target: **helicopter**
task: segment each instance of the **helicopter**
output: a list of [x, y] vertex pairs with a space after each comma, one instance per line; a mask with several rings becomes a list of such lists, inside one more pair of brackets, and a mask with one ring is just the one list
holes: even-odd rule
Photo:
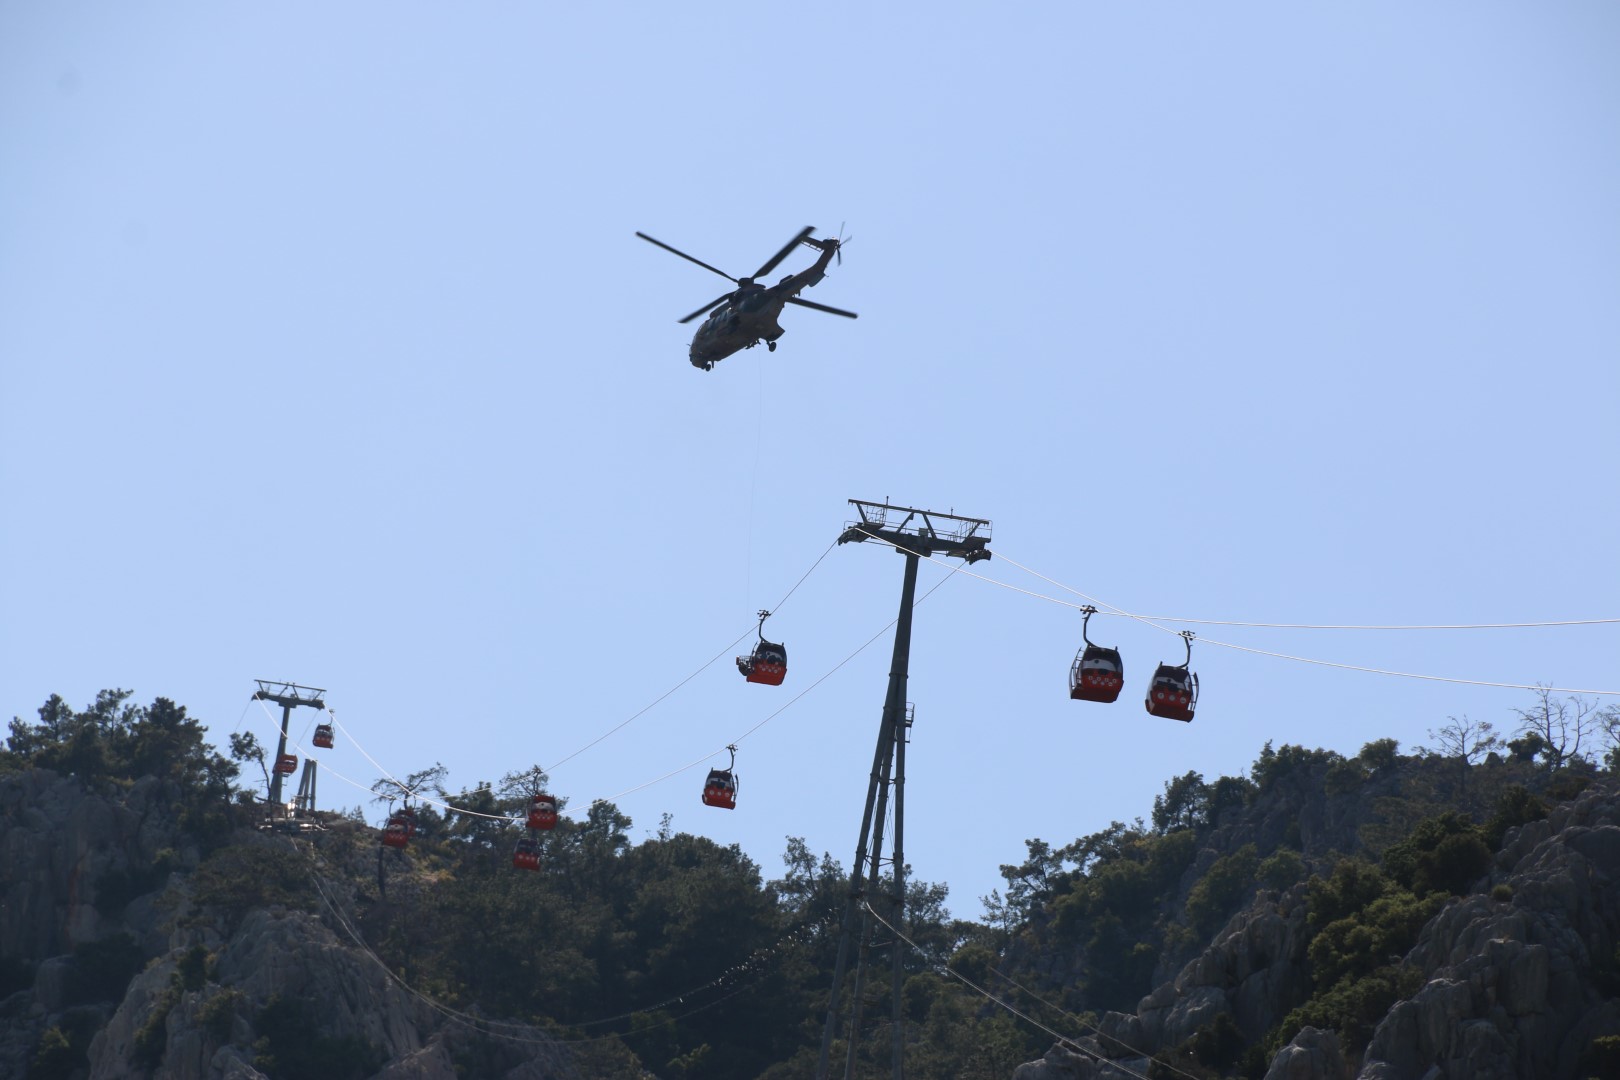
[[[840, 248], [844, 242], [837, 238], [812, 239], [813, 227], [806, 227], [749, 277], [736, 278], [638, 230], [636, 236], [732, 281], [738, 287], [679, 320], [683, 324], [708, 313], [691, 342], [688, 358], [693, 365], [708, 372], [719, 360], [764, 341], [769, 351], [775, 351], [777, 339], [785, 332], [776, 321], [787, 303], [854, 319], [855, 313], [802, 299], [797, 293], [822, 281], [829, 263], [836, 254], [841, 264]], [[759, 285], [758, 280], [769, 273], [801, 243], [821, 251], [814, 264], [801, 272], [786, 276], [774, 286]]]

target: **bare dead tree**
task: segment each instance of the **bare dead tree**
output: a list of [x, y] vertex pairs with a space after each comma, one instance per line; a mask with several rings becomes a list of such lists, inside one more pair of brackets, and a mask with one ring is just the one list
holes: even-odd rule
[[1555, 699], [1549, 687], [1537, 687], [1535, 706], [1514, 710], [1520, 721], [1519, 730], [1522, 735], [1535, 735], [1545, 743], [1544, 755], [1549, 771], [1554, 771], [1580, 753], [1583, 743], [1589, 743], [1601, 733], [1608, 710], [1600, 709], [1597, 702], [1575, 695]]
[[1494, 734], [1494, 725], [1488, 721], [1473, 722], [1466, 715], [1461, 718], [1449, 717], [1446, 724], [1437, 729], [1429, 729], [1428, 734], [1435, 742], [1434, 747], [1418, 747], [1418, 752], [1446, 758], [1459, 757], [1472, 765], [1481, 760], [1491, 751], [1503, 745], [1500, 738]]

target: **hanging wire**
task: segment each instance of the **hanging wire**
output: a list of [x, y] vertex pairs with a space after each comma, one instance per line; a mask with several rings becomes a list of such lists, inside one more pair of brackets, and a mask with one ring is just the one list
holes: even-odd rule
[[238, 717], [229, 734], [234, 735], [240, 728], [248, 712], [257, 699], [250, 697]]
[[[401, 781], [389, 774], [368, 755], [364, 749], [328, 710], [328, 714], [333, 723], [349, 742], [405, 794], [420, 801], [442, 807], [460, 814], [486, 818], [509, 824], [516, 824], [518, 820], [505, 816], [484, 814], [454, 806], [448, 803], [432, 799], [408, 787]], [[374, 797], [377, 793], [374, 787], [348, 777], [329, 765], [323, 763], [321, 767], [322, 776], [328, 774], [343, 782]], [[289, 744], [303, 757], [314, 757], [311, 751], [289, 736]], [[259, 704], [272, 724], [276, 723], [275, 717], [261, 700]]]
[[[1105, 604], [1113, 610], [1104, 613], [1136, 619], [1195, 625], [1213, 625], [1254, 628], [1346, 630], [1411, 631], [1538, 628], [1620, 624], [1620, 618], [1612, 618], [1460, 624], [1318, 624], [1259, 622], [1142, 615], [1132, 614]], [[1002, 562], [1074, 594], [1086, 597], [1083, 593], [1021, 564], [1004, 555], [998, 550], [995, 556]]]
[[[733, 740], [734, 745], [740, 743], [792, 706], [867, 649], [897, 623], [898, 618], [892, 620], [832, 668], [807, 686], [787, 702]], [[649, 788], [707, 762], [725, 748], [721, 747], [654, 779], [612, 795], [593, 800], [592, 804], [614, 802], [623, 797]], [[919, 605], [951, 577], [947, 574], [915, 601], [913, 606]]]
[[1116, 1044], [1135, 1057], [1149, 1058], [1162, 1067], [1193, 1080], [1201, 1079], [1178, 1068], [1171, 1062], [1157, 1058], [1138, 1048], [1134, 1047], [1115, 1036], [1106, 1034], [1098, 1027], [1066, 1009], [1045, 999], [1009, 975], [997, 968], [991, 966], [989, 970], [998, 977], [1004, 980], [1046, 1008], [1087, 1029], [1099, 1038]]
[[[1559, 693], [1605, 696], [1620, 696], [1620, 689], [1588, 689], [1493, 681], [1421, 674], [1322, 660], [1263, 650], [1200, 637], [1202, 643], [1296, 662], [1374, 674], [1451, 684], [1510, 689], [1543, 690]], [[1157, 621], [1152, 617], [1128, 612], [1022, 566], [997, 552], [997, 556], [1009, 564], [1066, 590], [1100, 608], [1098, 614], [1110, 614], [1134, 620], [1174, 635], [1180, 632]], [[1083, 610], [1083, 605], [1018, 587], [960, 567], [949, 566], [955, 571], [1007, 590], [1079, 611]], [[870, 537], [899, 550], [898, 546], [881, 537], [866, 533]], [[1574, 625], [1578, 622], [1527, 624], [1537, 626]], [[950, 565], [928, 556], [920, 556], [943, 567]], [[1485, 628], [1488, 624], [1471, 624], [1460, 628]], [[1617, 620], [1593, 620], [1592, 623], [1608, 623]], [[1414, 629], [1418, 627], [1400, 627], [1397, 629]]]
[[[485, 813], [458, 806], [412, 789], [371, 756], [360, 741], [341, 723], [330, 709], [325, 709], [327, 715], [340, 734], [377, 770], [404, 793], [417, 800], [458, 814], [494, 821], [510, 826], [518, 825], [522, 819], [513, 816]], [[736, 739], [737, 744], [779, 715], [852, 660], [892, 627], [897, 620], [891, 621], [837, 665]], [[716, 750], [648, 782], [614, 795], [594, 800], [592, 804], [612, 801], [655, 785], [704, 763], [717, 754]], [[778, 609], [792, 596], [837, 544], [835, 540], [778, 602]], [[714, 662], [711, 660], [629, 720], [640, 716]], [[331, 770], [338, 779], [368, 793], [375, 794], [375, 789]], [[630, 722], [626, 721], [563, 760], [568, 760], [601, 741]], [[716, 659], [733, 649], [737, 643], [754, 631], [750, 629], [733, 641]], [[948, 574], [917, 600], [918, 604], [950, 578]], [[305, 752], [302, 746], [295, 743], [300, 752]], [[260, 701], [268, 716], [268, 708]]]
[[1199, 642], [1204, 645], [1212, 645], [1244, 652], [1319, 666], [1426, 681], [1494, 688], [1536, 690], [1579, 695], [1620, 696], [1620, 690], [1584, 689], [1447, 677], [1360, 666], [1263, 650], [1200, 636]]
[[[712, 658], [646, 706], [604, 733], [546, 769], [548, 773], [572, 760], [624, 728], [669, 697], [734, 649], [752, 631], [745, 631]], [[836, 545], [834, 540], [789, 590], [772, 610], [779, 610], [821, 563]]]
[[[517, 824], [517, 819], [509, 815], [490, 814], [456, 806], [446, 801], [434, 798], [410, 787], [392, 774], [366, 751], [361, 743], [341, 724], [330, 710], [326, 710], [329, 717], [342, 735], [387, 779], [396, 785], [405, 796], [466, 816], [502, 822], [508, 824]], [[366, 788], [374, 793], [374, 789]]]
[[604, 733], [545, 769], [549, 773], [591, 749], [622, 729], [655, 707], [695, 678], [733, 650], [748, 636], [751, 631], [745, 631], [713, 657], [647, 705]]
[[745, 565], [745, 590], [744, 603], [749, 604], [753, 602], [752, 583], [752, 573], [754, 542], [754, 529], [756, 514], [756, 497], [760, 461], [763, 441], [764, 395], [764, 384], [765, 364], [755, 364], [758, 375], [756, 409], [756, 443], [748, 496], [748, 526]]
[[[392, 981], [448, 1019], [474, 1028], [483, 1034], [509, 1041], [541, 1045], [593, 1043], [640, 1034], [644, 1029], [595, 1037], [573, 1038], [549, 1035], [543, 1038], [508, 1035], [490, 1028], [506, 1028], [533, 1031], [535, 1025], [488, 1019], [458, 1010], [412, 987], [375, 953], [340, 910], [325, 888], [320, 871], [325, 863], [312, 845], [308, 854], [311, 865], [311, 881], [333, 918], [360, 950], [379, 966]], [[818, 919], [805, 919], [783, 931], [771, 945], [757, 949], [744, 960], [731, 966], [706, 983], [670, 996], [659, 1002], [613, 1016], [567, 1024], [571, 1028], [583, 1028], [621, 1021], [663, 1010], [720, 985], [739, 973], [758, 970], [758, 977], [742, 984], [720, 998], [669, 1017], [670, 1021], [679, 1020], [714, 1007], [754, 987], [771, 972], [769, 968], [759, 968], [762, 962], [781, 957], [785, 943], [799, 941], [804, 933], [833, 921], [828, 912]]]
[[[1140, 1080], [1150, 1080], [1148, 1075], [1137, 1071], [1116, 1060], [1109, 1059], [1080, 1045], [1077, 1041], [1054, 1030], [960, 973], [946, 964], [928, 958], [937, 968], [1000, 1007], [1056, 1039], [1066, 1048], [1099, 1064], [1105, 1064]], [[925, 957], [929, 956], [924, 949], [885, 919], [864, 899], [860, 905], [863, 910], [891, 932], [897, 940], [904, 943]], [[1167, 1066], [1191, 1080], [1198, 1079], [1172, 1066]]]

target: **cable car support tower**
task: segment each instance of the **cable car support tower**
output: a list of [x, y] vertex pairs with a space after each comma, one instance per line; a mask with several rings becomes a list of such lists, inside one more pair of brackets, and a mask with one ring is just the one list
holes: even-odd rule
[[[885, 820], [892, 787], [894, 832], [891, 857], [892, 879], [887, 903], [893, 927], [902, 928], [905, 896], [903, 841], [904, 815], [903, 803], [905, 747], [911, 725], [906, 696], [913, 609], [920, 558], [941, 555], [962, 559], [969, 564], [989, 558], [990, 521], [852, 499], [860, 520], [848, 522], [838, 544], [875, 540], [889, 545], [906, 559], [888, 685], [842, 922], [828, 1009], [818, 1059], [816, 1080], [829, 1080], [830, 1055], [842, 1012], [840, 1001], [858, 909], [861, 913], [858, 956], [850, 999], [851, 1019], [843, 1078], [853, 1079], [861, 1024], [862, 999], [873, 928], [867, 900], [881, 896]], [[892, 941], [892, 1080], [903, 1080], [902, 942]]]
[[[308, 706], [324, 712], [323, 689], [301, 686], [296, 683], [255, 680], [259, 688], [253, 695], [253, 699], [274, 702], [283, 706], [275, 761], [279, 761], [286, 752], [291, 712], [295, 707]], [[286, 814], [281, 795], [283, 773], [272, 772], [268, 801], [273, 813]], [[301, 805], [313, 809], [314, 775], [310, 767], [315, 763], [311, 760], [306, 763], [300, 790]]]

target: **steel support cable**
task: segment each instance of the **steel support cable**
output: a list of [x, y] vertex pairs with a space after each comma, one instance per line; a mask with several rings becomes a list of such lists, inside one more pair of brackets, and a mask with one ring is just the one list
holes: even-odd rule
[[[460, 814], [500, 822], [504, 825], [518, 825], [521, 819], [510, 816], [484, 813], [457, 806], [442, 800], [435, 799], [418, 791], [414, 791], [392, 774], [380, 763], [368, 753], [360, 742], [338, 719], [332, 709], [326, 708], [324, 710], [334, 725], [347, 741], [354, 745], [361, 755], [387, 779], [399, 787], [401, 791], [418, 800]], [[593, 746], [641, 715], [666, 698], [710, 666], [751, 632], [752, 628], [728, 645], [725, 650], [709, 661], [645, 708], [599, 738], [563, 760], [565, 762]], [[740, 742], [799, 699], [852, 659], [872, 643], [879, 636], [895, 624], [893, 620], [887, 626], [838, 665], [788, 702], [745, 733], [735, 741]], [[718, 751], [714, 751], [697, 760], [652, 781], [613, 796], [593, 801], [593, 805], [597, 802], [607, 802], [654, 785], [690, 769], [714, 756]], [[819, 566], [836, 545], [834, 540], [812, 565], [787, 592], [778, 603], [778, 609], [787, 601]], [[335, 770], [329, 770], [339, 779], [361, 790], [375, 794], [375, 788], [353, 781]], [[295, 745], [300, 752], [308, 754], [303, 747], [295, 742]], [[940, 585], [947, 579], [941, 579]], [[263, 701], [258, 702], [264, 708]], [[937, 583], [933, 589], [939, 588]]]
[[997, 558], [1020, 570], [1110, 610], [1098, 612], [1131, 618], [1191, 625], [1211, 625], [1254, 628], [1345, 630], [1405, 631], [1539, 628], [1620, 624], [1620, 618], [1606, 618], [1463, 624], [1314, 624], [1261, 622], [1139, 615], [1103, 603], [1078, 590], [1019, 563], [997, 551]]
[[381, 968], [386, 977], [407, 993], [450, 1022], [462, 1024], [482, 1035], [522, 1044], [550, 1046], [567, 1041], [551, 1036], [536, 1038], [509, 1034], [491, 1029], [495, 1027], [525, 1027], [529, 1030], [535, 1030], [533, 1026], [500, 1021], [493, 1021], [457, 1010], [417, 990], [396, 973], [367, 945], [359, 934], [342, 916], [334, 903], [316, 881], [316, 889], [334, 919], [362, 952]]
[[[504, 825], [514, 825], [518, 823], [518, 819], [495, 815], [487, 815], [455, 807], [449, 804], [429, 799], [416, 792], [412, 792], [396, 779], [390, 776], [388, 778], [405, 791], [424, 802], [430, 802], [459, 813], [488, 818], [500, 822]], [[375, 788], [350, 778], [328, 765], [322, 771], [355, 788], [368, 794], [376, 796]], [[301, 754], [314, 760], [314, 755], [300, 744], [295, 741], [290, 740], [295, 749]], [[345, 737], [352, 739], [344, 730]], [[335, 715], [332, 722], [337, 723]], [[271, 715], [266, 707], [267, 716]], [[357, 741], [355, 745], [359, 748]], [[361, 752], [365, 754], [362, 747]]]
[[[1549, 690], [1558, 693], [1586, 693], [1590, 695], [1609, 696], [1620, 695], [1620, 690], [1578, 690], [1568, 687], [1542, 687], [1536, 683], [1518, 683], [1490, 682], [1481, 678], [1454, 678], [1449, 675], [1424, 675], [1356, 664], [1343, 664], [1337, 661], [1319, 661], [1310, 657], [1279, 653], [1211, 638], [1198, 638], [1201, 644], [1214, 644], [1224, 649], [1235, 649], [1240, 653], [1253, 653], [1257, 656], [1269, 656], [1282, 661], [1290, 661], [1376, 675], [1392, 675], [1397, 678], [1416, 678], [1425, 682], [1455, 683], [1464, 687], [1493, 687], [1502, 690]], [[1201, 622], [1228, 627], [1264, 627], [1297, 628], [1301, 630], [1488, 630], [1492, 628], [1525, 627], [1569, 627], [1599, 623], [1620, 622], [1613, 619], [1589, 619], [1566, 622], [1508, 623], [1463, 623], [1449, 627], [1417, 627], [1413, 624], [1406, 627], [1330, 627], [1323, 625], [1291, 627], [1286, 623], [1211, 623], [1207, 620], [1187, 620], [1187, 622]], [[1163, 619], [1162, 615], [1138, 615], [1117, 607], [1109, 612], [1101, 613], [1118, 615], [1146, 623], [1155, 629], [1176, 633], [1154, 621], [1175, 622], [1180, 620]], [[1079, 596], [1093, 599], [1077, 590], [1003, 556], [1003, 562]]]
[[[1291, 661], [1346, 670], [1426, 681], [1507, 689], [1546, 690], [1551, 692], [1600, 696], [1620, 696], [1620, 689], [1587, 689], [1503, 682], [1421, 674], [1309, 658], [1248, 647], [1200, 636], [1196, 640], [1201, 643]], [[1092, 604], [1114, 609], [1098, 613], [1116, 615], [1134, 620], [1171, 634], [1179, 632], [1154, 621], [1158, 617], [1138, 615], [1103, 603], [1080, 591], [1020, 566], [1012, 560], [1002, 557], [1004, 561], [1085, 599]], [[1022, 588], [959, 567], [949, 567], [958, 572], [1010, 591], [1081, 611], [1082, 605]], [[943, 566], [950, 566], [924, 554], [920, 557]], [[872, 536], [877, 540], [904, 551], [885, 538]], [[1534, 624], [1539, 625], [1575, 625], [1571, 624]], [[1480, 629], [1488, 624], [1477, 624]]]
[[[365, 750], [363, 745], [337, 718], [333, 711], [326, 707], [325, 712], [343, 737], [357, 749], [366, 760], [404, 793], [421, 801], [458, 814], [500, 822], [504, 825], [518, 825], [520, 819], [508, 815], [488, 814], [456, 806], [448, 802], [436, 799], [410, 788], [391, 773]], [[754, 632], [752, 628], [736, 639], [720, 653], [645, 708], [599, 738], [563, 760], [567, 761], [595, 745], [647, 711], [701, 673], [750, 633]], [[870, 639], [866, 644], [775, 712], [746, 732], [736, 742], [740, 741], [772, 719], [871, 644]], [[606, 802], [654, 785], [700, 764], [720, 751], [715, 751], [655, 780], [608, 798], [596, 800], [592, 802]], [[778, 604], [778, 608], [789, 599], [820, 564], [836, 544], [835, 540], [789, 590]], [[339, 779], [369, 793], [375, 794], [375, 788], [351, 780], [335, 770], [330, 770]], [[295, 740], [294, 745], [302, 753], [308, 753]], [[885, 632], [887, 626], [871, 639]]]
[[[439, 807], [469, 816], [515, 824], [518, 820], [510, 816], [487, 814], [459, 807], [412, 790], [372, 757], [354, 735], [345, 728], [330, 709], [326, 709], [327, 714], [343, 736], [385, 777], [410, 796]], [[691, 681], [724, 656], [753, 631], [752, 627], [732, 641], [720, 652], [642, 709], [594, 740], [544, 770], [548, 773], [595, 746], [650, 710]], [[836, 545], [834, 540], [778, 602], [778, 609], [789, 599], [821, 563]], [[361, 786], [363, 790], [375, 792], [373, 788]]]
[[[786, 710], [829, 678], [875, 642], [899, 621], [896, 617], [832, 668], [807, 686], [787, 702], [733, 740], [727, 746], [737, 745]], [[593, 800], [591, 805], [613, 802], [624, 796], [649, 788], [700, 765], [721, 753], [726, 747], [721, 747], [648, 782], [612, 795]], [[951, 578], [947, 574], [918, 599], [913, 606], [919, 604]], [[947, 565], [947, 569], [958, 569]]]
[[[546, 769], [548, 773], [597, 745], [652, 709], [722, 658], [753, 632], [755, 628], [750, 628], [731, 642], [718, 654], [710, 659], [680, 682], [640, 710], [597, 738]], [[821, 563], [836, 545], [835, 540], [778, 602], [773, 612], [779, 610]]]
[[1052, 1029], [985, 988], [980, 986], [943, 962], [934, 961], [924, 949], [885, 919], [864, 899], [861, 903], [862, 909], [893, 934], [896, 938], [936, 964], [938, 968], [995, 1004], [1058, 1040], [1062, 1044], [1100, 1064], [1104, 1064], [1141, 1080], [1150, 1080], [1147, 1075], [1080, 1046], [1077, 1041]]
[[593, 740], [543, 770], [549, 773], [599, 744], [651, 710], [721, 659], [754, 631], [752, 627], [740, 635], [713, 657], [640, 710]]
[[1100, 1038], [1116, 1044], [1135, 1056], [1155, 1060], [1162, 1066], [1191, 1080], [1201, 1079], [1176, 1067], [1173, 1063], [1166, 1061], [1157, 1061], [1154, 1056], [1128, 1044], [1115, 1036], [1108, 1035], [1094, 1024], [1088, 1022], [1083, 1018], [1045, 999], [998, 968], [990, 967], [990, 971], [1033, 999], [1038, 1003], [1087, 1029]]
[[[421, 801], [445, 808], [456, 813], [498, 821], [509, 825], [517, 823], [518, 819], [509, 816], [484, 814], [454, 806], [446, 802], [433, 799], [409, 788], [379, 765], [337, 720], [330, 710], [326, 710], [327, 714], [343, 736], [392, 782], [408, 795]], [[375, 796], [375, 787], [354, 780], [326, 764], [321, 770], [356, 788]], [[298, 742], [289, 737], [289, 742], [301, 755], [314, 759], [314, 755]], [[274, 722], [274, 717], [261, 700], [259, 702], [269, 718]]]
[[[480, 1033], [513, 1041], [544, 1045], [590, 1043], [640, 1034], [648, 1029], [577, 1039], [555, 1036], [538, 1039], [507, 1035], [487, 1029], [499, 1026], [534, 1031], [535, 1025], [518, 1022], [491, 1020], [458, 1010], [412, 987], [382, 960], [344, 916], [322, 885], [320, 874], [312, 870], [311, 880], [334, 919], [361, 951], [371, 958], [401, 988], [447, 1018], [480, 1029]], [[778, 952], [784, 942], [828, 920], [824, 918], [818, 921], [804, 921], [781, 934], [771, 946], [757, 950], [747, 959], [733, 966], [703, 985], [665, 999], [661, 1002], [615, 1016], [563, 1025], [572, 1028], [597, 1026], [655, 1012], [671, 1004], [684, 1003], [685, 996], [695, 996], [754, 964], [755, 960]], [[759, 978], [745, 983], [722, 997], [668, 1019], [679, 1020], [714, 1007], [755, 986]], [[319, 856], [312, 854], [311, 862], [321, 863]], [[761, 972], [761, 980], [769, 972]]]
[[[326, 712], [341, 734], [387, 779], [396, 785], [408, 797], [463, 815], [501, 822], [514, 825], [518, 819], [508, 815], [490, 814], [455, 806], [449, 802], [432, 798], [418, 790], [414, 790], [394, 776], [368, 753], [363, 746], [337, 719], [334, 713], [328, 708]], [[375, 788], [367, 787], [366, 789], [376, 795]]]
[[262, 704], [262, 699], [250, 698], [243, 708], [229, 734], [234, 735], [240, 728], [243, 720], [254, 703], [259, 700]]
[[1427, 681], [1495, 688], [1506, 688], [1528, 690], [1545, 690], [1550, 692], [1580, 695], [1609, 696], [1620, 696], [1620, 690], [1570, 688], [1533, 684], [1522, 684], [1429, 675], [1354, 665], [1275, 652], [1199, 637], [1197, 642], [1244, 652], [1319, 666]]

